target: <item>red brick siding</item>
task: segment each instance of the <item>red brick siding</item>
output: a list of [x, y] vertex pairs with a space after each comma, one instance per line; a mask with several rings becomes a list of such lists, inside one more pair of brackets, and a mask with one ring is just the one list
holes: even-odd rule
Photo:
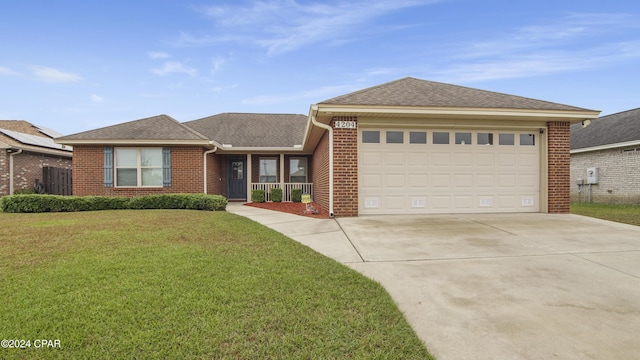
[[5, 149], [0, 149], [0, 197], [4, 195], [9, 195], [9, 155]]
[[547, 122], [548, 134], [548, 213], [570, 213], [570, 122]]
[[[334, 129], [334, 178], [333, 182], [334, 186], [334, 215], [342, 217], [358, 216], [358, 176], [357, 129]], [[357, 121], [357, 117], [346, 117], [333, 117], [331, 126], [337, 121]]]
[[313, 183], [314, 189], [314, 197], [313, 201], [322, 208], [329, 210], [329, 133], [326, 131], [316, 147], [313, 154], [310, 165], [312, 177], [310, 178]]
[[80, 196], [93, 195], [116, 196], [135, 196], [168, 193], [202, 193], [204, 189], [203, 166], [203, 154], [206, 149], [198, 147], [178, 146], [171, 148], [172, 183], [171, 187], [153, 188], [108, 188], [104, 186], [104, 146], [74, 146], [73, 171], [73, 194]]
[[222, 195], [226, 197], [226, 165], [225, 156], [213, 153], [207, 155], [207, 193], [210, 194]]
[[[66, 157], [49, 155], [25, 151], [24, 152], [13, 156], [14, 166], [14, 190], [25, 189], [34, 187], [36, 179], [43, 180], [42, 167], [53, 167], [69, 169], [73, 166], [71, 158]], [[10, 182], [9, 175], [10, 155], [3, 151], [0, 155], [0, 196], [11, 194], [9, 187]]]

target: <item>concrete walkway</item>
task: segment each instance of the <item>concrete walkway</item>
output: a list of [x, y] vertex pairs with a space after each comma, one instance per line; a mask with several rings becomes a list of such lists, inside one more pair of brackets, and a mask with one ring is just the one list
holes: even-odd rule
[[640, 227], [615, 223], [573, 215], [516, 214], [403, 216], [375, 216], [321, 220], [249, 207], [231, 203], [227, 211], [250, 218], [345, 264], [382, 284], [392, 296], [419, 336], [438, 359], [640, 359], [640, 244]]

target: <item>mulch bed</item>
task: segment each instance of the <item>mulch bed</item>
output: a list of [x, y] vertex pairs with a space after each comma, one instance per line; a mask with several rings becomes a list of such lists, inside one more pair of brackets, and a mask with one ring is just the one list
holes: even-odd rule
[[260, 208], [288, 213], [315, 218], [321, 218], [326, 219], [330, 218], [328, 211], [321, 208], [321, 207], [314, 203], [310, 204], [317, 210], [317, 214], [309, 213], [305, 213], [306, 204], [302, 203], [290, 202], [271, 202], [257, 203], [253, 202], [251, 203], [247, 203], [244, 205]]

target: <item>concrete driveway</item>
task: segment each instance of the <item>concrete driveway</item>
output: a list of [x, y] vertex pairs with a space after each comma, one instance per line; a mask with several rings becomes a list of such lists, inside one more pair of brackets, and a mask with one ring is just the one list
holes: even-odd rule
[[640, 228], [573, 215], [520, 214], [399, 216], [372, 216], [331, 220], [319, 220], [233, 205], [228, 210], [258, 221], [345, 264], [382, 284], [395, 300], [419, 336], [438, 359], [640, 359]]

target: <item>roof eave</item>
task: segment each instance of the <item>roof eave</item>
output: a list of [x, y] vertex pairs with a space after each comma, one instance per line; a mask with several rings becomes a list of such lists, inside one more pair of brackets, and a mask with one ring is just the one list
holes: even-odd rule
[[55, 138], [54, 142], [61, 144], [77, 146], [75, 145], [139, 145], [143, 146], [150, 145], [176, 145], [199, 146], [213, 148], [214, 144], [208, 140], [178, 140], [156, 139], [73, 139]]
[[632, 141], [623, 142], [617, 143], [607, 144], [596, 146], [582, 148], [574, 149], [570, 150], [570, 154], [589, 152], [595, 151], [612, 149], [617, 148], [631, 146], [635, 146], [640, 145], [640, 140], [634, 140]]
[[318, 112], [326, 115], [361, 114], [373, 116], [382, 116], [390, 114], [396, 115], [417, 116], [455, 116], [466, 117], [481, 116], [486, 117], [521, 118], [560, 119], [573, 123], [577, 123], [587, 119], [596, 119], [599, 115], [601, 111], [591, 110], [549, 110], [527, 109], [491, 108], [466, 108], [397, 106], [346, 105], [324, 104], [318, 104]]

